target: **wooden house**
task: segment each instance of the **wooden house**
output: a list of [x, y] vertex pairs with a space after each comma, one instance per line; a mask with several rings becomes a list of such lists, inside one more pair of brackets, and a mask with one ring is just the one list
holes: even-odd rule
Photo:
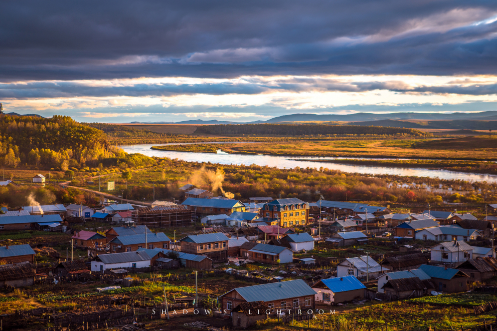
[[160, 232], [160, 233], [130, 235], [128, 236], [119, 236], [113, 239], [109, 242], [110, 248], [110, 252], [112, 253], [129, 252], [136, 251], [143, 248], [152, 249], [154, 248], [169, 249], [170, 245], [170, 240], [164, 233]]
[[465, 273], [457, 269], [448, 268], [436, 266], [428, 265], [422, 265], [419, 269], [426, 273], [431, 279], [436, 287], [435, 290], [439, 292], [451, 293], [462, 292], [467, 291], [467, 283], [470, 277]]
[[33, 249], [27, 244], [22, 245], [12, 245], [0, 246], [0, 263], [5, 264], [16, 264], [25, 262], [34, 263], [34, 259], [35, 253]]
[[89, 274], [90, 272], [89, 266], [82, 260], [76, 260], [72, 261], [67, 261], [59, 263], [54, 269], [53, 273], [54, 275], [65, 276], [80, 274]]
[[105, 236], [107, 240], [107, 242], [109, 242], [113, 239], [119, 236], [127, 236], [131, 235], [144, 234], [146, 231], [149, 235], [153, 233], [147, 226], [143, 225], [132, 225], [134, 226], [113, 227], [110, 229], [106, 231]]
[[413, 298], [418, 297], [425, 296], [429, 294], [434, 291], [436, 287], [433, 281], [429, 279], [425, 280], [422, 280], [416, 277], [411, 278], [391, 279], [383, 286], [383, 290], [386, 295], [391, 299], [395, 299], [400, 300], [408, 298]]
[[467, 260], [457, 265], [455, 268], [463, 272], [469, 276], [469, 282], [481, 282], [497, 276], [497, 261], [495, 258], [487, 257], [484, 258], [478, 257], [476, 258]]
[[107, 241], [106, 237], [100, 234], [95, 232], [82, 230], [83, 231], [76, 232], [71, 238], [75, 247], [84, 248], [94, 248], [96, 249], [101, 248], [105, 248]]
[[254, 302], [243, 302], [233, 309], [231, 313], [233, 327], [238, 328], [242, 328], [244, 329], [257, 324], [257, 321], [264, 320], [267, 318], [268, 307], [267, 303], [260, 301]]
[[411, 221], [405, 222], [401, 224], [394, 228], [395, 236], [399, 237], [410, 238], [414, 238], [416, 232], [424, 229], [431, 228], [439, 227], [439, 223], [433, 220], [429, 219], [427, 220], [423, 220]]
[[413, 254], [409, 254], [397, 256], [386, 257], [383, 266], [395, 271], [415, 269], [424, 264], [428, 264], [428, 259], [421, 253], [415, 253]]
[[228, 257], [228, 242], [229, 238], [225, 234], [221, 233], [207, 233], [209, 234], [189, 235], [183, 238], [179, 241], [181, 246], [181, 251], [186, 253], [197, 254], [201, 254], [205, 255], [209, 257], [215, 261], [227, 261]]
[[312, 289], [317, 293], [315, 297], [316, 303], [325, 304], [329, 305], [334, 304], [348, 302], [355, 300], [360, 300], [364, 299], [366, 286], [364, 286], [355, 276], [346, 276], [342, 277], [338, 277], [323, 279], [312, 285]]
[[265, 244], [258, 244], [248, 251], [248, 259], [261, 263], [280, 264], [293, 262], [293, 252], [289, 248], [285, 247], [278, 246]]

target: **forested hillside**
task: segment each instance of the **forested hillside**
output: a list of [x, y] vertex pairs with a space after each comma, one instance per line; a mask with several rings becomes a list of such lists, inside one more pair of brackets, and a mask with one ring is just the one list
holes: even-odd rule
[[65, 170], [69, 167], [77, 167], [98, 164], [99, 159], [118, 156], [119, 151], [111, 148], [107, 142], [105, 134], [100, 130], [81, 124], [66, 116], [56, 116], [52, 118], [22, 117], [3, 115], [0, 118], [0, 161], [4, 166], [13, 167], [25, 164]]
[[401, 128], [393, 128], [372, 126], [338, 125], [288, 124], [242, 124], [238, 125], [221, 125], [199, 126], [194, 134], [230, 135], [247, 135], [270, 136], [314, 136], [323, 135], [328, 136], [339, 135], [383, 135], [387, 136], [396, 135], [423, 136], [427, 134], [418, 130]]

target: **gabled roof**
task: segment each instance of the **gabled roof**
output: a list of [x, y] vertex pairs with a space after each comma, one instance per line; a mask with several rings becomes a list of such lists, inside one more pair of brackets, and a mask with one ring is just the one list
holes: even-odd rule
[[426, 273], [429, 277], [449, 280], [455, 277], [455, 276], [468, 277], [467, 275], [460, 271], [456, 269], [448, 268], [446, 269], [443, 267], [428, 265], [423, 265], [419, 267], [419, 269]]
[[297, 198], [285, 198], [283, 199], [276, 199], [272, 201], [267, 203], [267, 205], [277, 205], [281, 206], [288, 205], [301, 204], [305, 204], [307, 203]]
[[114, 204], [106, 206], [102, 209], [105, 209], [110, 212], [113, 213], [120, 211], [134, 210], [133, 206], [130, 204]]
[[358, 214], [353, 218], [357, 218], [363, 220], [373, 220], [377, 217], [376, 216], [368, 212], [367, 214]]
[[223, 233], [208, 233], [210, 234], [189, 235], [181, 239], [180, 241], [193, 242], [198, 244], [215, 242], [222, 241], [226, 241], [230, 239]]
[[463, 241], [452, 241], [448, 242], [444, 242], [437, 245], [432, 248], [432, 250], [433, 250], [438, 247], [442, 250], [447, 251], [453, 252], [462, 251], [472, 251], [473, 247]]
[[294, 232], [289, 228], [283, 228], [278, 225], [259, 225], [257, 228], [264, 233], [269, 234], [284, 234], [290, 232]]
[[426, 228], [437, 227], [439, 226], [438, 222], [437, 222], [433, 220], [430, 219], [426, 220], [419, 220], [407, 222], [403, 222], [403, 223], [397, 226], [397, 228], [410, 228], [416, 230], [424, 229]]
[[[481, 258], [479, 257], [475, 259], [470, 259], [459, 264], [456, 268], [459, 269], [474, 269], [478, 271], [479, 272], [493, 272], [497, 271], [497, 267], [492, 264], [487, 262], [487, 259]], [[493, 259], [496, 263], [497, 261], [497, 260], [496, 260], [492, 258], [488, 258], [488, 260]]]
[[228, 240], [228, 246], [231, 247], [238, 247], [249, 241], [244, 237], [240, 237], [236, 238], [237, 237], [233, 237]]
[[95, 232], [89, 231], [85, 231], [83, 230], [76, 233], [72, 236], [72, 239], [81, 240], [100, 239], [106, 238], [103, 236]]
[[36, 274], [36, 271], [33, 265], [29, 263], [20, 263], [18, 264], [12, 264], [0, 265], [0, 281], [19, 280], [21, 279], [34, 278]]
[[312, 286], [314, 287], [321, 282], [329, 289], [334, 293], [346, 292], [361, 289], [367, 288], [354, 276], [346, 276], [344, 277], [336, 277], [327, 279], [323, 279], [314, 285]]
[[314, 238], [309, 234], [305, 232], [303, 233], [289, 234], [285, 237], [287, 241], [292, 242], [298, 243], [309, 242], [314, 242]]
[[56, 222], [62, 222], [60, 215], [56, 214], [54, 215], [32, 215], [10, 216], [6, 216], [0, 217], [0, 225], [13, 224], [32, 223], [45, 222], [49, 223]]
[[460, 220], [456, 221], [456, 224], [464, 229], [474, 229], [482, 231], [484, 231], [487, 229], [491, 229], [491, 223], [487, 221], [473, 220]]
[[[312, 296], [317, 293], [301, 279], [288, 281], [272, 283], [237, 288], [233, 290], [237, 292], [248, 302], [261, 301], [267, 302], [306, 296]], [[232, 292], [230, 291], [225, 294]]]
[[0, 258], [28, 255], [34, 255], [36, 254], [32, 248], [27, 244], [23, 244], [25, 245], [13, 245], [6, 247], [8, 246], [0, 246]]
[[422, 212], [425, 213], [435, 217], [437, 219], [447, 219], [453, 216], [452, 212], [442, 211], [426, 210]]
[[235, 205], [239, 204], [243, 205], [239, 200], [229, 199], [214, 199], [194, 198], [188, 198], [181, 204], [184, 205], [196, 207], [205, 207], [216, 208], [231, 209], [235, 207]]
[[172, 252], [176, 254], [178, 254], [178, 258], [181, 260], [186, 260], [190, 261], [201, 262], [206, 259], [210, 259], [210, 258], [204, 255], [199, 255], [187, 253], [176, 251], [165, 249], [157, 248], [153, 248], [155, 249], [138, 249], [138, 251], [146, 251], [148, 255], [152, 257], [156, 255], [161, 252], [165, 254], [166, 255]]
[[13, 216], [26, 216], [31, 214], [26, 210], [17, 210], [15, 211], [7, 211], [3, 214], [0, 214], [0, 217]]
[[66, 207], [67, 210], [78, 211], [81, 209], [85, 210], [86, 209], [91, 209], [90, 207], [83, 205], [75, 204], [71, 204], [67, 206]]
[[117, 253], [107, 254], [101, 254], [96, 257], [104, 263], [107, 264], [126, 263], [130, 262], [147, 261], [152, 259], [145, 251], [136, 251], [132, 252]]
[[464, 213], [466, 214], [456, 214], [452, 215], [455, 216], [459, 217], [462, 220], [466, 220], [475, 221], [478, 219], [475, 216], [469, 213]]
[[336, 234], [345, 240], [348, 239], [360, 239], [367, 238], [367, 237], [363, 232], [359, 231], [352, 231], [350, 232], [339, 232]]
[[244, 212], [234, 212], [228, 217], [231, 219], [240, 220], [251, 221], [259, 216], [259, 214], [258, 213]]
[[273, 255], [279, 254], [285, 250], [288, 250], [288, 248], [279, 246], [264, 244], [257, 244], [257, 245], [253, 247], [250, 251], [259, 252], [269, 254], [275, 254]]
[[110, 215], [107, 213], [97, 212], [92, 215], [92, 218], [104, 219]]
[[65, 212], [67, 211], [63, 204], [58, 204], [54, 205], [50, 205], [32, 206], [24, 206], [23, 209], [26, 210], [31, 213], [40, 213], [61, 212]]
[[432, 215], [430, 215], [426, 213], [423, 213], [419, 214], [411, 214], [411, 218], [414, 220], [430, 219], [434, 220], [437, 218]]
[[411, 291], [420, 290], [427, 290], [436, 288], [432, 280], [421, 280], [415, 276], [411, 278], [391, 279], [387, 283], [383, 285], [383, 288], [393, 288], [397, 292]]
[[366, 272], [367, 271], [371, 272], [375, 272], [383, 270], [381, 266], [371, 257], [365, 256], [360, 256], [362, 257], [346, 258], [346, 259], [349, 263], [359, 270], [362, 271]]
[[152, 232], [146, 225], [136, 225], [138, 226], [122, 227], [113, 227], [108, 231], [112, 230], [117, 233], [118, 236], [124, 236], [140, 234], [144, 234], [145, 232], [149, 233], [153, 233]]
[[194, 185], [190, 184], [186, 184], [178, 189], [185, 191], [194, 187]]
[[439, 235], [445, 235], [464, 236], [468, 236], [479, 235], [479, 231], [474, 229], [464, 229], [458, 226], [448, 225], [450, 226], [442, 226], [431, 228], [427, 228], [422, 231], [427, 231], [436, 236]]
[[414, 254], [410, 254], [398, 256], [394, 256], [388, 257], [386, 259], [387, 264], [392, 266], [395, 268], [403, 268], [415, 266], [424, 264], [428, 263], [428, 259], [422, 254], [420, 253], [416, 253]]
[[483, 255], [487, 255], [487, 256], [491, 257], [492, 253], [492, 248], [490, 247], [483, 247], [471, 246], [473, 250], [473, 254]]
[[123, 218], [128, 218], [132, 216], [132, 211], [120, 211], [122, 212], [117, 212], [116, 215], [118, 215]]
[[240, 249], [250, 250], [254, 247], [258, 245], [258, 243], [254, 242], [249, 242], [251, 241], [244, 243], [240, 246]]
[[148, 243], [165, 242], [170, 240], [164, 233], [160, 232], [161, 233], [141, 234], [125, 236], [120, 236], [116, 237], [109, 242], [124, 245], [143, 244]]
[[337, 227], [346, 228], [352, 227], [356, 227], [357, 225], [355, 221], [347, 220], [338, 220], [336, 221], [329, 226]]

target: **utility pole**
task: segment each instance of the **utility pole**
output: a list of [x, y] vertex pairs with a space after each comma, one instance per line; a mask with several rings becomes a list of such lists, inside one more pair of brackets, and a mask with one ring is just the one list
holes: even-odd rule
[[365, 252], [367, 253], [367, 282], [369, 282], [369, 252]]
[[74, 253], [74, 239], [71, 239], [71, 261], [73, 261]]
[[99, 174], [98, 178], [99, 182], [99, 193], [101, 190], [100, 176], [100, 171]]
[[175, 234], [176, 230], [174, 230], [174, 250], [176, 250], [176, 245]]
[[197, 281], [198, 271], [195, 271], [195, 288], [196, 292], [195, 293], [196, 296], [195, 301], [195, 308], [198, 308], [198, 283]]
[[366, 235], [368, 235], [368, 213], [367, 208], [365, 209], [366, 215]]
[[153, 184], [153, 201], [155, 201], [155, 184]]

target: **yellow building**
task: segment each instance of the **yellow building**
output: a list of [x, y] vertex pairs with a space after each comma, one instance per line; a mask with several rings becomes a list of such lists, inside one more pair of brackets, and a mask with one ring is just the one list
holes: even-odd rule
[[261, 211], [263, 219], [269, 219], [272, 225], [275, 222], [282, 227], [301, 226], [308, 224], [309, 210], [309, 204], [297, 198], [287, 198], [285, 199], [277, 199], [265, 204]]

